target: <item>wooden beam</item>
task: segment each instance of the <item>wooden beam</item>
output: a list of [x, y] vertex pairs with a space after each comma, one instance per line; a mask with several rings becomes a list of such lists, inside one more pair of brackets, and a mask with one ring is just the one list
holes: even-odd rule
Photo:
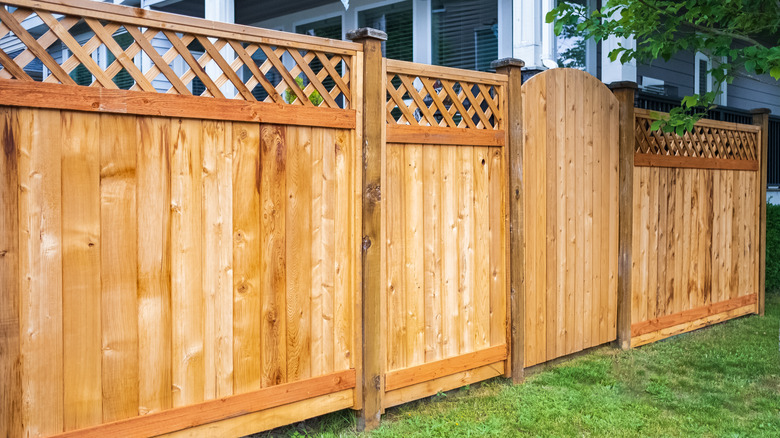
[[273, 386], [247, 393], [204, 402], [197, 404], [164, 411], [55, 435], [54, 438], [95, 438], [111, 436], [134, 437], [149, 437], [177, 431], [269, 409], [353, 388], [355, 387], [355, 369], [340, 372], [301, 381]]
[[523, 119], [521, 93], [522, 79], [521, 72], [524, 62], [518, 59], [506, 58], [492, 63], [492, 67], [507, 78], [505, 130], [507, 134], [505, 158], [508, 168], [509, 204], [509, 257], [510, 313], [509, 317], [510, 337], [509, 341], [511, 376], [514, 383], [520, 383], [524, 380], [525, 318], [525, 283], [523, 265], [524, 256], [523, 217]]
[[758, 180], [759, 187], [756, 189], [759, 194], [759, 243], [758, 241], [759, 253], [758, 304], [757, 314], [764, 316], [765, 298], [765, 279], [766, 257], [766, 214], [767, 166], [769, 119], [770, 110], [764, 108], [753, 110], [753, 123], [761, 129], [759, 143], [760, 147], [759, 160], [760, 174]]
[[680, 168], [703, 169], [738, 170], [751, 171], [755, 171], [759, 170], [759, 160], [747, 160], [727, 159], [696, 157], [673, 156], [638, 153], [634, 153], [634, 166], [639, 167], [657, 167]]
[[757, 301], [757, 293], [736, 298], [668, 315], [632, 324], [632, 336], [635, 338], [639, 336], [681, 324], [695, 321], [706, 317], [733, 310], [756, 303]]
[[390, 124], [387, 127], [387, 143], [421, 144], [446, 145], [483, 146], [503, 146], [505, 142], [506, 134], [503, 130], [457, 128], [426, 126], [417, 126]]
[[634, 128], [635, 130], [634, 98], [637, 85], [633, 82], [617, 82], [609, 85], [619, 102], [619, 163], [618, 240], [617, 326], [617, 341], [620, 348], [625, 349], [630, 348], [631, 336], [631, 280], [632, 258], [633, 178], [635, 147]]
[[362, 377], [362, 407], [358, 425], [360, 429], [369, 430], [379, 427], [384, 389], [383, 381], [385, 357], [382, 353], [381, 318], [381, 245], [381, 171], [384, 158], [385, 92], [385, 74], [382, 61], [381, 43], [388, 38], [384, 32], [369, 28], [361, 28], [348, 33], [347, 37], [363, 46], [363, 67], [362, 72], [363, 88], [357, 90], [359, 97], [354, 104], [362, 106], [362, 138], [358, 138], [358, 144], [362, 145], [363, 172], [362, 177], [362, 325], [363, 332], [362, 353], [363, 370]]
[[421, 365], [389, 372], [385, 379], [385, 391], [390, 391], [443, 377], [477, 368], [505, 360], [507, 356], [507, 345], [501, 345], [441, 360], [432, 362]]
[[354, 129], [356, 125], [356, 111], [346, 109], [305, 107], [298, 105], [293, 105], [264, 102], [250, 102], [233, 99], [220, 99], [207, 97], [176, 95], [123, 90], [111, 90], [102, 88], [32, 82], [9, 79], [0, 79], [0, 105], [39, 108], [44, 108], [168, 117], [178, 117], [225, 121], [252, 122], [303, 126]]

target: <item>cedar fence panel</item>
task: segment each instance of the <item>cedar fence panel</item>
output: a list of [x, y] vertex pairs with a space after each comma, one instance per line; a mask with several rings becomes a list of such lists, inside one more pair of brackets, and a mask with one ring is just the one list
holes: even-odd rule
[[[3, 32], [13, 31], [26, 49], [12, 58], [2, 57], [0, 111], [3, 148], [2, 174], [15, 193], [2, 199], [5, 209], [16, 214], [3, 219], [4, 254], [11, 254], [2, 271], [3, 342], [2, 371], [3, 387], [2, 433], [15, 436], [153, 436], [168, 434], [242, 435], [356, 405], [360, 316], [359, 275], [360, 177], [357, 70], [361, 46], [230, 25], [209, 26], [210, 22], [150, 12], [141, 18], [128, 8], [92, 2], [70, 4], [6, 1], [0, 10]], [[36, 58], [52, 72], [40, 82], [30, 80], [24, 68]], [[116, 61], [107, 66], [91, 62], [91, 53], [103, 47], [115, 54]], [[94, 80], [89, 87], [76, 85], [70, 73], [84, 67]], [[94, 35], [81, 46], [67, 31], [77, 25]], [[129, 90], [119, 90], [113, 78], [125, 71], [134, 81]], [[39, 17], [46, 29], [30, 34], [21, 23]], [[119, 47], [111, 36], [126, 31], [134, 40], [127, 48]], [[178, 75], [167, 65], [181, 57], [190, 67]], [[154, 37], [171, 43], [166, 54], [151, 46]], [[48, 52], [55, 45], [68, 48], [59, 60]], [[201, 95], [192, 92], [196, 77], [206, 86]], [[141, 68], [132, 61], [143, 54], [152, 61]], [[158, 90], [162, 77], [170, 85]], [[290, 56], [295, 66], [280, 62]]]
[[524, 186], [525, 292], [525, 367], [616, 340], [617, 243], [618, 207], [618, 106], [616, 98], [603, 83], [583, 72], [571, 69], [552, 69], [535, 76], [522, 86], [524, 138], [523, 151]]
[[386, 60], [387, 138], [384, 175], [384, 302], [386, 354], [385, 408], [506, 373], [507, 352], [507, 264], [505, 138], [503, 127], [505, 76]]
[[760, 192], [760, 127], [708, 120], [699, 121], [693, 131], [682, 136], [650, 130], [650, 124], [659, 114], [636, 108], [636, 145], [633, 196], [633, 247], [631, 311], [631, 346], [638, 346], [718, 322], [757, 311], [759, 280], [759, 224]]

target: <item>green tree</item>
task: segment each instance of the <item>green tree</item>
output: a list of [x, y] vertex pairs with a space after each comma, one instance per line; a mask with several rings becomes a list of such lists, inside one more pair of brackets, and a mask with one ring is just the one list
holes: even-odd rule
[[604, 40], [611, 36], [637, 39], [635, 48], [620, 46], [609, 53], [610, 59], [624, 63], [634, 60], [645, 63], [660, 58], [668, 60], [678, 51], [697, 50], [726, 61], [719, 64], [714, 63], [709, 71], [718, 85], [715, 90], [702, 95], [696, 94], [684, 97], [681, 106], [672, 110], [669, 117], [655, 122], [653, 127], [680, 134], [689, 129], [714, 106], [715, 99], [721, 92], [719, 84], [723, 82], [731, 83], [736, 73], [741, 70], [760, 75], [768, 73], [775, 79], [780, 79], [780, 34], [780, 0], [607, 0], [603, 7], [590, 14], [564, 1], [547, 14], [546, 21], [555, 23], [555, 32], [560, 35], [566, 26], [575, 26], [583, 37]]

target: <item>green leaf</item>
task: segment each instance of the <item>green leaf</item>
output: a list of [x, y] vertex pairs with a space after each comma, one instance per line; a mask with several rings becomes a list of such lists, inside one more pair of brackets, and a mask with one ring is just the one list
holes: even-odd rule
[[651, 127], [650, 127], [652, 131], [655, 131], [661, 128], [661, 127], [664, 122], [663, 120], [656, 120], [651, 123]]
[[682, 103], [685, 107], [690, 108], [696, 106], [698, 102], [698, 95], [694, 95], [692, 96], [685, 96], [682, 101]]
[[779, 80], [780, 80], [780, 65], [779, 65], [772, 67], [770, 71], [770, 74], [774, 79]]

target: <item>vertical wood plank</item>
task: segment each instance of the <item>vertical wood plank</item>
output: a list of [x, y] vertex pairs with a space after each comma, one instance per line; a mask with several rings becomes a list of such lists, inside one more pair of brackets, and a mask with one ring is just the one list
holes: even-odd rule
[[138, 317], [137, 216], [136, 205], [137, 117], [100, 114], [100, 138], [104, 139], [100, 147], [100, 202], [102, 281], [102, 322], [103, 354], [102, 358], [103, 388], [103, 423], [136, 416], [139, 412], [139, 352]]
[[138, 138], [136, 183], [137, 187], [137, 229], [144, 231], [137, 233], [137, 265], [138, 273], [137, 292], [138, 296], [137, 311], [138, 342], [139, 414], [155, 413], [172, 407], [171, 354], [171, 337], [170, 278], [171, 274], [170, 255], [171, 242], [170, 227], [171, 198], [170, 175], [170, 119], [139, 116], [137, 131]]
[[581, 260], [577, 258], [576, 245], [576, 228], [577, 214], [576, 189], [577, 185], [576, 176], [576, 161], [575, 154], [580, 150], [576, 148], [576, 138], [578, 134], [576, 122], [577, 103], [576, 98], [578, 91], [572, 78], [573, 72], [565, 71], [566, 121], [565, 147], [566, 175], [566, 243], [565, 288], [566, 292], [565, 317], [566, 332], [564, 354], [569, 354], [575, 351], [576, 323], [576, 312], [580, 309], [576, 309], [575, 291], [578, 290], [576, 282], [576, 270], [577, 262]]
[[668, 223], [669, 199], [669, 169], [662, 168], [658, 170], [658, 234], [658, 257], [656, 261], [658, 266], [658, 282], [656, 288], [656, 297], [655, 306], [657, 316], [663, 316], [667, 314], [666, 309], [666, 298], [669, 289], [668, 284], [669, 272], [666, 268], [668, 256], [669, 222]]
[[712, 295], [712, 268], [713, 264], [712, 251], [712, 243], [713, 207], [714, 197], [712, 189], [712, 170], [703, 170], [702, 194], [701, 192], [702, 205], [700, 216], [701, 220], [700, 249], [703, 258], [702, 275], [702, 305], [708, 305], [712, 303], [711, 299]]
[[3, 149], [0, 155], [0, 352], [0, 429], [0, 434], [9, 437], [22, 435], [21, 413], [22, 407], [22, 396], [20, 336], [20, 285], [22, 284], [20, 274], [20, 234], [19, 185], [20, 181], [19, 168], [19, 144], [21, 134], [19, 130], [19, 110], [4, 107], [0, 109], [0, 139]]
[[63, 431], [63, 369], [62, 304], [61, 147], [61, 120], [59, 111], [19, 109], [19, 130], [20, 238], [20, 277], [21, 281], [20, 322], [22, 361], [22, 421], [25, 436], [49, 436]]
[[505, 209], [504, 192], [504, 164], [502, 158], [502, 151], [498, 149], [493, 149], [490, 154], [489, 185], [490, 185], [489, 194], [490, 204], [489, 208], [490, 216], [489, 244], [490, 250], [490, 325], [491, 347], [507, 343], [506, 330], [506, 295], [507, 297], [505, 256], [506, 251], [504, 225], [504, 213]]
[[594, 89], [592, 104], [595, 121], [593, 127], [594, 154], [593, 160], [593, 237], [590, 257], [593, 261], [593, 302], [592, 306], [593, 320], [592, 339], [597, 344], [605, 343], [606, 331], [606, 324], [604, 307], [606, 270], [605, 256], [603, 250], [603, 240], [608, 238], [609, 233], [604, 206], [604, 202], [608, 197], [608, 191], [604, 193], [606, 165], [609, 152], [609, 147], [605, 131], [605, 124], [609, 122], [603, 109], [605, 100], [603, 90]]
[[444, 357], [453, 357], [458, 355], [459, 351], [460, 316], [458, 302], [458, 274], [459, 268], [458, 245], [457, 203], [456, 164], [456, 146], [442, 146], [441, 156], [442, 162], [442, 237], [442, 264], [443, 268], [442, 285], [444, 352]]
[[557, 183], [557, 199], [556, 212], [557, 220], [556, 251], [559, 260], [556, 273], [558, 280], [556, 292], [557, 310], [556, 319], [557, 323], [556, 332], [556, 349], [555, 358], [566, 354], [567, 339], [568, 293], [568, 266], [570, 261], [568, 234], [569, 207], [568, 203], [569, 165], [568, 161], [569, 157], [566, 146], [571, 139], [571, 134], [567, 125], [567, 110], [565, 74], [555, 74], [553, 97], [547, 98], [556, 102], [556, 111], [554, 123], [557, 141], [556, 145], [557, 165], [556, 171]]
[[[353, 329], [354, 282], [355, 276], [353, 258], [357, 256], [354, 244], [354, 227], [356, 212], [354, 208], [355, 197], [351, 194], [356, 188], [352, 166], [354, 165], [352, 137], [349, 131], [340, 130], [336, 137], [336, 141], [333, 147], [335, 172], [334, 176], [335, 196], [335, 260], [334, 315], [335, 324], [334, 343], [334, 370], [343, 370], [351, 367], [352, 359], [359, 352], [353, 352], [352, 340], [354, 336]], [[283, 288], [280, 292], [280, 299], [284, 297]]]
[[648, 214], [649, 228], [649, 238], [647, 252], [647, 271], [648, 279], [646, 305], [646, 318], [651, 319], [658, 317], [656, 312], [658, 276], [658, 245], [659, 237], [658, 220], [659, 198], [659, 170], [654, 168], [649, 168], [649, 210]]
[[558, 262], [557, 247], [558, 237], [557, 233], [559, 192], [557, 169], [558, 171], [558, 141], [556, 124], [559, 111], [564, 109], [557, 106], [558, 102], [554, 77], [547, 81], [544, 91], [546, 95], [546, 119], [544, 135], [545, 145], [544, 155], [546, 196], [545, 203], [545, 232], [546, 276], [545, 280], [546, 300], [545, 310], [546, 314], [546, 345], [542, 347], [544, 351], [543, 360], [550, 360], [556, 357], [557, 321], [558, 304], [557, 300], [558, 288]]
[[296, 381], [310, 377], [312, 372], [311, 361], [312, 334], [311, 329], [312, 308], [311, 295], [312, 273], [312, 198], [311, 177], [313, 168], [312, 129], [307, 127], [287, 128], [288, 147], [286, 181], [287, 196], [286, 213], [286, 259], [287, 267], [286, 278], [288, 295], [287, 300], [287, 381]]
[[[545, 158], [548, 145], [546, 141], [547, 122], [546, 113], [534, 115], [534, 123], [529, 123], [526, 132], [533, 131], [534, 143], [524, 142], [527, 151], [533, 150], [533, 155], [525, 159], [534, 169], [534, 187], [530, 185], [526, 188], [534, 190], [525, 197], [527, 203], [533, 210], [525, 212], [526, 226], [531, 225], [533, 230], [533, 236], [526, 236], [526, 242], [535, 241], [533, 250], [526, 252], [526, 257], [530, 256], [535, 259], [535, 268], [532, 274], [535, 278], [533, 288], [528, 283], [526, 291], [535, 295], [533, 306], [527, 302], [526, 309], [531, 312], [527, 316], [535, 319], [535, 332], [529, 333], [525, 340], [534, 345], [534, 354], [528, 358], [538, 364], [545, 360], [546, 344], [546, 282], [547, 260], [546, 247], [547, 179]], [[546, 109], [547, 93], [546, 78], [539, 78], [544, 80], [536, 86], [537, 94], [530, 99], [535, 100]], [[531, 168], [527, 165], [524, 170], [528, 172]], [[526, 277], [527, 283], [531, 280], [530, 275]], [[529, 122], [532, 114], [529, 114]]]
[[490, 321], [489, 317], [490, 303], [490, 250], [485, 242], [489, 242], [489, 171], [490, 149], [483, 147], [475, 147], [473, 164], [474, 172], [474, 199], [473, 203], [474, 221], [474, 231], [473, 229], [475, 270], [474, 289], [474, 318], [475, 324], [474, 329], [475, 349], [480, 350], [490, 346]]
[[404, 153], [402, 145], [388, 145], [387, 149], [386, 212], [388, 219], [385, 226], [387, 235], [387, 323], [387, 370], [393, 370], [406, 367], [407, 359], [407, 339], [405, 331], [406, 321], [406, 302], [405, 297], [406, 293], [405, 274], [405, 225], [406, 225], [404, 180], [405, 168], [403, 160]]
[[594, 118], [601, 116], [593, 113], [593, 93], [599, 90], [589, 78], [584, 78], [582, 88], [583, 99], [581, 112], [583, 116], [583, 193], [583, 208], [582, 219], [584, 223], [583, 246], [583, 307], [582, 311], [583, 323], [583, 349], [596, 345], [593, 341], [592, 336], [593, 319], [594, 314], [593, 309], [593, 280], [594, 260], [591, 256], [591, 249], [593, 245], [593, 231], [594, 227], [593, 218], [593, 194], [594, 190], [593, 186], [594, 138], [593, 128]]
[[172, 241], [171, 262], [171, 294], [172, 324], [173, 401], [174, 407], [187, 405], [203, 401], [205, 376], [204, 359], [204, 301], [202, 271], [202, 194], [202, 146], [200, 121], [191, 119], [173, 120], [171, 159], [171, 203], [172, 207], [171, 226]]
[[585, 197], [585, 170], [584, 155], [586, 148], [584, 134], [584, 76], [576, 71], [568, 71], [572, 75], [569, 79], [573, 86], [574, 98], [574, 124], [575, 128], [574, 147], [575, 185], [574, 189], [575, 207], [574, 233], [575, 255], [577, 261], [575, 265], [574, 288], [574, 352], [583, 350], [584, 327], [585, 321], [583, 320], [584, 312], [585, 280], [585, 230], [584, 226], [586, 213], [584, 205]]
[[406, 346], [406, 367], [424, 363], [425, 343], [424, 314], [425, 310], [424, 291], [423, 185], [422, 145], [405, 145], [403, 149], [404, 159], [403, 163], [404, 169], [403, 185], [404, 189], [404, 205], [406, 226], [404, 236], [404, 298], [406, 302], [406, 311], [404, 316], [407, 341]]
[[680, 264], [682, 271], [680, 282], [681, 311], [691, 309], [691, 291], [689, 287], [689, 280], [691, 273], [691, 255], [689, 241], [689, 237], [691, 234], [691, 220], [692, 196], [691, 191], [692, 173], [692, 169], [682, 169], [681, 174], [682, 180], [680, 186], [680, 193], [682, 193], [683, 206], [681, 219], [680, 252], [682, 259]]
[[205, 379], [204, 398], [209, 399], [231, 395], [233, 391], [233, 242], [232, 210], [233, 204], [232, 124], [228, 122], [202, 121], [203, 242], [203, 288], [206, 299], [205, 305], [204, 352]]
[[688, 291], [690, 308], [696, 308], [703, 305], [700, 300], [700, 295], [699, 274], [701, 265], [699, 252], [698, 237], [700, 230], [698, 227], [699, 220], [698, 215], [700, 199], [699, 196], [699, 185], [701, 178], [700, 169], [694, 169], [689, 172], [690, 178], [690, 188], [689, 233], [686, 238], [689, 243], [689, 250]]
[[457, 177], [456, 181], [458, 201], [457, 205], [458, 213], [458, 256], [459, 268], [458, 285], [460, 324], [459, 351], [460, 354], [474, 351], [473, 333], [474, 321], [474, 313], [473, 309], [475, 285], [474, 239], [473, 232], [474, 228], [473, 221], [473, 197], [474, 193], [473, 184], [473, 146], [460, 146], [456, 148], [457, 160]]
[[424, 246], [424, 267], [425, 271], [424, 282], [425, 308], [425, 362], [431, 362], [442, 358], [442, 342], [443, 338], [442, 327], [442, 234], [441, 207], [441, 147], [437, 146], [427, 145], [423, 147], [423, 212], [424, 228], [423, 232]]
[[523, 101], [526, 106], [524, 110], [525, 119], [523, 125], [528, 127], [523, 131], [523, 171], [525, 179], [524, 194], [525, 203], [521, 206], [523, 210], [525, 243], [524, 260], [525, 295], [526, 311], [524, 316], [525, 336], [525, 367], [531, 366], [538, 363], [537, 352], [539, 348], [537, 335], [540, 330], [537, 313], [538, 309], [537, 302], [540, 286], [540, 279], [539, 265], [540, 252], [538, 246], [541, 231], [537, 229], [538, 222], [537, 218], [538, 212], [544, 210], [543, 206], [538, 204], [538, 194], [542, 189], [540, 170], [537, 166], [537, 157], [545, 148], [545, 144], [539, 136], [538, 128], [539, 124], [540, 109], [537, 105], [543, 96], [541, 84], [545, 82], [546, 76], [538, 76], [535, 81], [523, 87]]
[[261, 314], [261, 277], [261, 242], [262, 230], [260, 226], [261, 205], [260, 192], [260, 128], [258, 124], [244, 123], [233, 123], [232, 129], [233, 149], [233, 316], [233, 345], [234, 393], [238, 394], [258, 389], [262, 386], [261, 321], [257, 316]]
[[286, 211], [285, 205], [286, 191], [286, 165], [288, 154], [285, 128], [277, 125], [260, 125], [260, 203], [261, 212], [260, 282], [259, 287], [262, 295], [261, 336], [260, 350], [262, 354], [262, 377], [261, 386], [266, 387], [287, 382], [286, 339]]
[[338, 131], [331, 129], [316, 128], [312, 130], [315, 141], [322, 141], [322, 194], [321, 231], [322, 235], [321, 244], [321, 253], [322, 263], [320, 273], [322, 283], [321, 318], [323, 322], [321, 373], [328, 374], [333, 372], [334, 354], [334, 297], [335, 275], [335, 243], [334, 239], [335, 229], [335, 147], [337, 140]]
[[324, 283], [325, 256], [323, 252], [323, 175], [323, 143], [324, 139], [321, 128], [312, 128], [310, 133], [311, 171], [309, 178], [311, 194], [310, 215], [310, 246], [308, 250], [311, 254], [311, 283], [308, 289], [310, 296], [310, 371], [312, 376], [322, 375], [324, 366], [324, 344], [325, 322], [323, 317], [325, 296]]
[[[103, 421], [101, 370], [102, 366], [101, 311], [101, 185], [100, 114], [62, 112], [62, 260], [63, 364], [64, 392], [64, 430], [72, 430], [99, 424]], [[110, 266], [105, 279], [107, 284], [112, 284]], [[123, 234], [123, 228], [115, 228], [110, 233]], [[134, 238], [129, 249], [133, 255]], [[134, 224], [130, 225], [129, 234], [133, 233]], [[130, 167], [134, 168], [134, 155]]]

